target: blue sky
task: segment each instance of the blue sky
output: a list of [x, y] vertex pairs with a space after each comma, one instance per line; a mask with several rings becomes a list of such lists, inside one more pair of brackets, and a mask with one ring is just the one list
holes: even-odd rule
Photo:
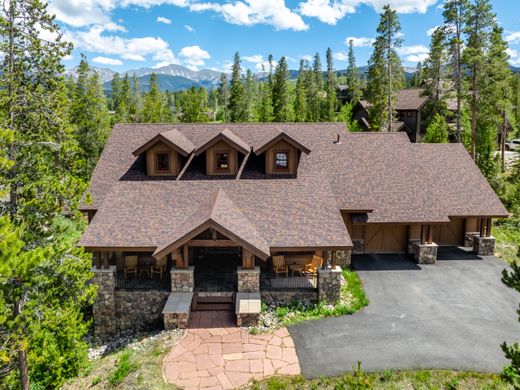
[[[93, 65], [121, 71], [143, 67], [156, 67], [172, 63], [180, 64], [195, 70], [202, 69], [228, 70], [235, 51], [240, 51], [244, 67], [259, 71], [271, 52], [277, 61], [283, 54], [288, 58], [290, 68], [297, 69], [300, 58], [309, 58], [318, 51], [324, 62], [326, 48], [330, 47], [334, 54], [334, 68], [342, 69], [346, 68], [346, 40], [352, 36], [355, 40], [355, 51], [358, 65], [365, 65], [371, 51], [370, 40], [374, 37], [382, 5], [388, 3], [399, 12], [404, 42], [400, 54], [405, 66], [413, 66], [426, 55], [429, 42], [428, 31], [442, 22], [442, 0], [247, 0], [228, 1], [207, 0], [50, 0], [50, 11], [55, 13], [67, 39], [76, 45], [72, 56], [65, 61], [66, 67], [76, 66], [82, 52]], [[516, 1], [494, 0], [492, 4], [510, 47], [511, 63], [520, 67], [520, 14]]]

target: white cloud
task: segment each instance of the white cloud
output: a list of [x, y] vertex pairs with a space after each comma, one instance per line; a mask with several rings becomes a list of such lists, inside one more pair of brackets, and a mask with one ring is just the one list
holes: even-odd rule
[[505, 38], [506, 41], [510, 44], [516, 44], [520, 43], [520, 31], [516, 32], [513, 32], [508, 34]]
[[211, 58], [208, 52], [202, 49], [198, 45], [196, 45], [182, 48], [178, 55], [184, 58], [184, 62], [188, 68], [193, 70], [197, 70], [199, 66], [205, 65], [205, 60]]
[[349, 46], [350, 45], [350, 41], [352, 40], [353, 46], [356, 47], [365, 47], [370, 46], [375, 42], [375, 38], [363, 37], [347, 37], [345, 40], [345, 45]]
[[242, 59], [247, 62], [254, 63], [256, 63], [264, 61], [263, 56], [259, 54], [255, 54], [257, 55], [245, 56], [243, 56]]
[[334, 52], [333, 54], [333, 58], [338, 61], [346, 61], [348, 58], [348, 54], [344, 51], [340, 51], [338, 52]]
[[302, 15], [316, 18], [325, 23], [334, 25], [347, 14], [356, 12], [357, 7], [362, 4], [373, 7], [377, 12], [381, 12], [384, 5], [389, 4], [391, 8], [399, 13], [425, 13], [429, 7], [435, 4], [439, 0], [307, 0], [300, 4], [299, 10]]
[[516, 50], [508, 48], [506, 51], [509, 56], [509, 63], [515, 66], [520, 66], [520, 52], [519, 52]]
[[354, 13], [356, 9], [356, 4], [351, 4], [356, 2], [348, 1], [308, 0], [300, 4], [299, 10], [301, 14], [310, 17], [314, 17], [327, 24], [334, 25], [348, 13]]
[[64, 56], [63, 59], [65, 61], [70, 61], [74, 59], [74, 56], [71, 54]]
[[189, 25], [184, 25], [185, 29], [190, 32], [194, 32], [195, 30], [194, 28]]
[[307, 54], [305, 55], [301, 55], [299, 58], [306, 61], [311, 62], [313, 60], [313, 56], [309, 55], [311, 54]]
[[158, 17], [157, 17], [156, 21], [159, 23], [168, 24], [168, 25], [172, 23], [170, 19], [160, 16]]
[[174, 53], [169, 49], [163, 49], [165, 50], [161, 50], [154, 54], [153, 59], [154, 61], [158, 61], [158, 62], [154, 67], [154, 68], [158, 68], [172, 64], [180, 64], [180, 62], [176, 57]]
[[96, 57], [91, 60], [95, 63], [106, 65], [118, 66], [123, 65], [122, 61], [116, 59], [104, 57]]
[[414, 45], [412, 46], [404, 46], [397, 49], [397, 52], [401, 55], [407, 55], [428, 54], [429, 52], [429, 48], [423, 45]]
[[408, 62], [416, 63], [419, 62], [423, 62], [428, 58], [428, 54], [427, 53], [423, 53], [421, 54], [416, 54], [405, 57], [405, 61]]
[[[107, 26], [103, 25], [95, 25], [87, 30], [67, 31], [65, 38], [74, 43], [76, 48], [92, 52], [115, 56], [119, 56], [124, 59], [136, 61], [144, 61], [148, 55], [152, 55], [155, 61], [174, 63], [176, 61], [174, 56], [169, 47], [168, 43], [159, 37], [148, 37], [126, 38], [119, 36], [106, 34]], [[114, 26], [108, 26], [108, 28], [113, 30]]]
[[439, 25], [432, 27], [427, 30], [427, 36], [432, 36], [436, 29], [440, 27]]
[[307, 30], [308, 28], [301, 16], [286, 7], [284, 0], [245, 0], [243, 1], [237, 1], [233, 3], [194, 3], [190, 4], [190, 10], [195, 11], [213, 11], [221, 14], [228, 23], [248, 26], [258, 24], [264, 24], [271, 25], [277, 30], [282, 30], [291, 29], [297, 31]]

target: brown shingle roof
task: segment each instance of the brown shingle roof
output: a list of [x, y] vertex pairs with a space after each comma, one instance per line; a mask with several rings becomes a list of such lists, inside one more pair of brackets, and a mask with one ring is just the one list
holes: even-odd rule
[[[87, 247], [157, 247], [167, 245], [191, 215], [203, 208], [218, 190], [222, 190], [233, 206], [229, 215], [244, 215], [236, 219], [251, 221], [243, 229], [232, 225], [234, 234], [251, 243], [255, 242], [253, 230], [269, 244], [270, 249], [291, 247], [312, 248], [343, 248], [352, 245], [339, 210], [371, 210], [367, 221], [384, 223], [447, 222], [450, 216], [506, 216], [507, 212], [462, 145], [458, 144], [412, 144], [405, 133], [344, 133], [344, 125], [340, 123], [254, 123], [250, 124], [186, 124], [156, 125], [152, 124], [116, 125], [113, 130], [92, 177], [90, 190], [94, 200], [93, 208], [98, 210], [82, 238], [80, 244]], [[178, 180], [146, 177], [142, 157], [137, 158], [131, 153], [156, 134], [177, 128], [197, 149], [227, 128], [249, 145], [263, 145], [282, 130], [311, 149], [312, 153], [300, 155], [297, 178], [227, 179]], [[340, 143], [334, 143], [337, 133], [343, 133]]]
[[242, 212], [226, 194], [223, 189], [217, 189], [214, 193], [210, 195], [206, 202], [201, 204], [186, 220], [177, 226], [174, 226], [172, 232], [164, 242], [157, 247], [154, 256], [161, 257], [165, 254], [170, 253], [172, 248], [177, 248], [188, 240], [210, 227], [235, 240], [250, 250], [259, 257], [265, 259], [269, 256], [269, 245], [258, 231], [253, 222], [244, 216]]
[[274, 136], [266, 142], [260, 145], [254, 147], [255, 154], [259, 155], [281, 140], [284, 140], [306, 154], [309, 154], [311, 150], [296, 139], [283, 131], [279, 131], [277, 135]]
[[180, 132], [176, 129], [172, 129], [157, 134], [133, 152], [134, 156], [138, 156], [156, 143], [161, 141], [168, 145], [178, 152], [182, 155], [185, 156], [191, 153], [194, 149], [194, 145]]
[[428, 96], [421, 96], [424, 90], [420, 88], [410, 88], [408, 89], [403, 89], [396, 92], [396, 110], [420, 110], [425, 105], [428, 100]]
[[242, 153], [247, 154], [250, 150], [250, 145], [239, 137], [226, 127], [203, 144], [196, 149], [195, 154], [198, 155], [202, 153], [209, 148], [218, 142], [223, 141], [229, 144]]

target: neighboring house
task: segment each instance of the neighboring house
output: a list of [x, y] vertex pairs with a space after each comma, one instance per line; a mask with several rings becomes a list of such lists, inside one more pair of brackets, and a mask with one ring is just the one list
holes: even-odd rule
[[[418, 142], [424, 133], [422, 111], [428, 100], [427, 96], [421, 96], [423, 89], [419, 88], [400, 89], [396, 94], [396, 104], [395, 109], [396, 113], [396, 124], [393, 124], [392, 131], [406, 131], [409, 137], [412, 142]], [[355, 107], [353, 113], [353, 119], [357, 120], [362, 128], [366, 131], [370, 128], [368, 120], [368, 102], [362, 99]]]
[[100, 285], [94, 308], [94, 323], [98, 337], [106, 337], [123, 329], [143, 327], [163, 321], [166, 328], [187, 326], [190, 309], [229, 308], [236, 301], [237, 323], [255, 323], [260, 310], [260, 299], [283, 301], [307, 299], [333, 302], [339, 298], [340, 265], [349, 265], [351, 253], [413, 253], [418, 262], [435, 262], [437, 245], [471, 245], [478, 254], [492, 254], [491, 219], [509, 215], [462, 145], [458, 144], [412, 144], [404, 133], [345, 133], [342, 123], [257, 123], [253, 124], [120, 124], [115, 126], [93, 174], [90, 187], [93, 203], [82, 207], [90, 222], [79, 244], [93, 254], [94, 283]]

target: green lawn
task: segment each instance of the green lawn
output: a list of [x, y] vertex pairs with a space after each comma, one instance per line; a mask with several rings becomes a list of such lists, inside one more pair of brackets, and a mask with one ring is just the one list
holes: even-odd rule
[[496, 245], [495, 252], [496, 256], [501, 258], [510, 263], [518, 260], [517, 253], [520, 246], [520, 228], [513, 225], [503, 224], [495, 224], [492, 231], [492, 235], [496, 238]]
[[396, 389], [433, 389], [437, 390], [472, 389], [513, 389], [510, 385], [501, 380], [500, 376], [493, 374], [485, 374], [470, 372], [462, 372], [439, 370], [395, 371], [386, 371], [382, 373], [366, 373], [359, 369], [355, 369], [353, 373], [347, 373], [340, 377], [324, 378], [308, 380], [301, 376], [293, 377], [276, 377], [253, 383], [250, 388], [254, 390], [285, 390], [296, 389], [300, 390], [313, 389]]

